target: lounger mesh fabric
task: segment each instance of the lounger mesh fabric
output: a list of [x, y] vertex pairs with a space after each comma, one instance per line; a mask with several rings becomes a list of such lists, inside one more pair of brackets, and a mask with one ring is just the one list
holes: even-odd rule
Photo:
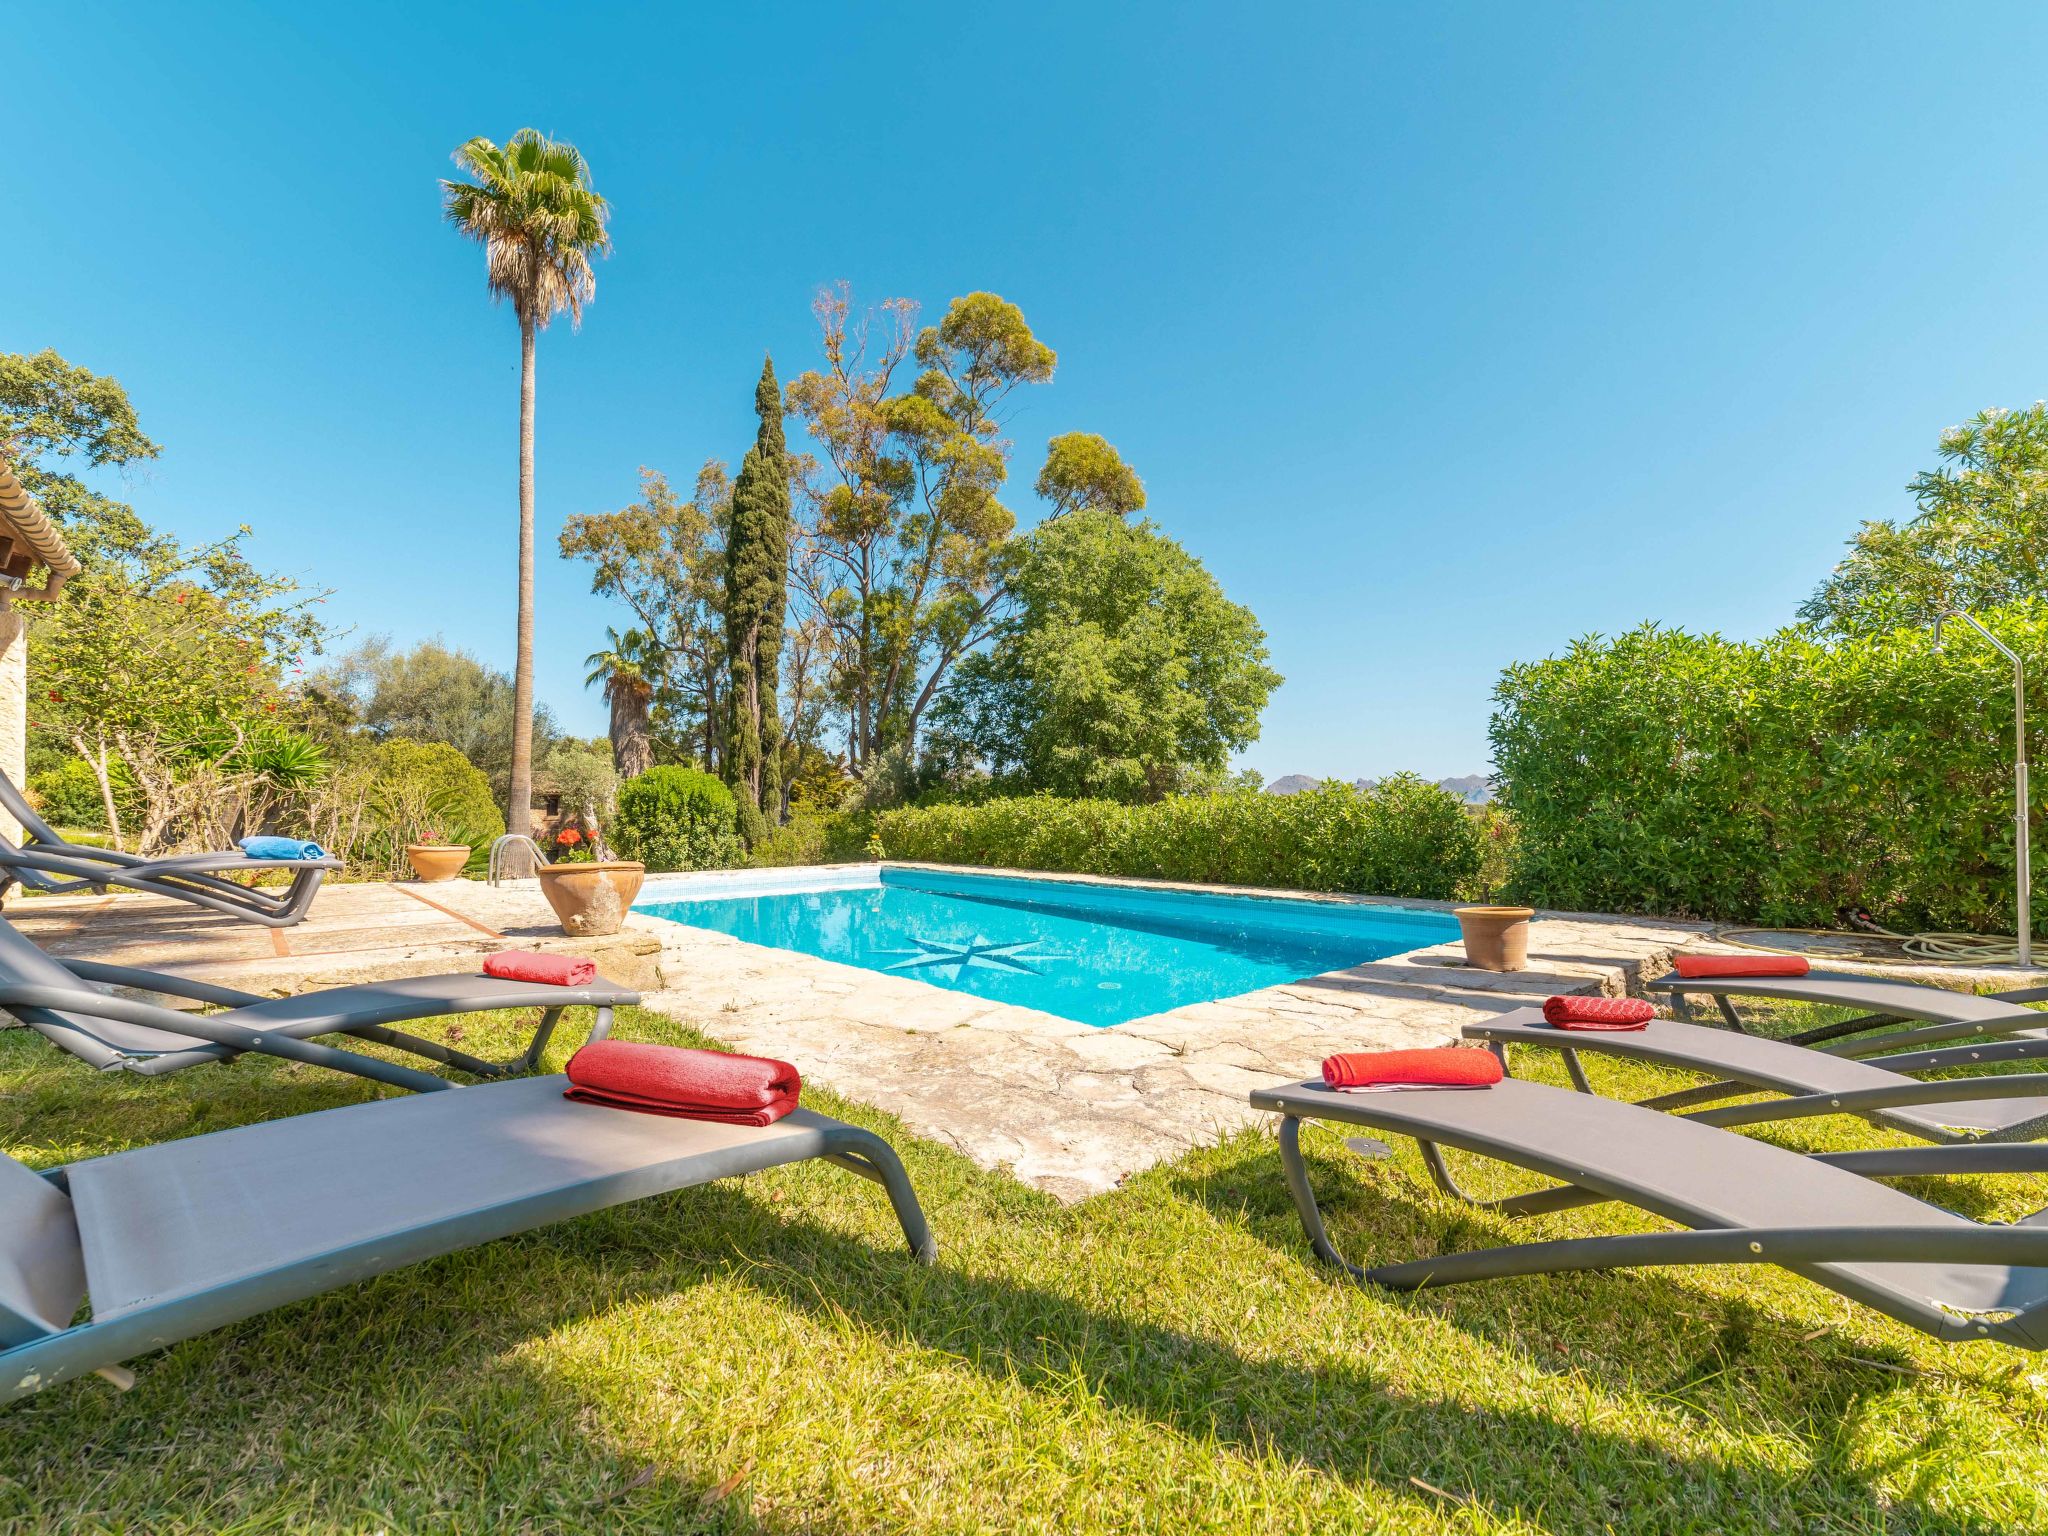
[[465, 1093], [385, 1100], [340, 1116], [324, 1112], [295, 1118], [287, 1135], [268, 1121], [79, 1164], [69, 1177], [95, 1318], [107, 1321], [135, 1308], [366, 1246], [382, 1247], [457, 1223], [484, 1221], [501, 1212], [505, 1231], [519, 1230], [521, 1206], [572, 1190], [608, 1185], [603, 1205], [692, 1183], [690, 1164], [714, 1164], [720, 1154], [744, 1148], [757, 1163], [763, 1148], [785, 1147], [791, 1159], [813, 1154], [823, 1117], [800, 1110], [762, 1130], [638, 1114], [566, 1100], [566, 1078], [551, 1076], [498, 1084]]
[[69, 1199], [53, 1183], [10, 1159], [0, 1158], [0, 1349], [67, 1327], [86, 1290], [82, 1256]]

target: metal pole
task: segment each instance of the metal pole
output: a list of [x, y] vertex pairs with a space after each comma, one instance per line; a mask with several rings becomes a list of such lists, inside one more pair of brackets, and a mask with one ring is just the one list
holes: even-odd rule
[[[2030, 829], [2028, 771], [2025, 729], [2025, 682], [2022, 658], [1969, 613], [1951, 609], [1944, 617], [1957, 617], [1970, 625], [2013, 663], [2015, 702], [2015, 760], [2016, 892], [2018, 963], [2023, 968], [2032, 968], [2030, 901]], [[1940, 645], [1940, 620], [1936, 621], [1935, 644]]]

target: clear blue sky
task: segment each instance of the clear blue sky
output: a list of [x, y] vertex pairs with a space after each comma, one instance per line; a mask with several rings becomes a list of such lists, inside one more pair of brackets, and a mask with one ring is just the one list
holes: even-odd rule
[[133, 6], [18, 7], [8, 22], [9, 235], [0, 246], [5, 350], [52, 348], [124, 382], [166, 454], [125, 486], [143, 513], [194, 537], [250, 522], [262, 560], [333, 588], [336, 620], [406, 640], [436, 634], [509, 666], [515, 497], [516, 326], [484, 296], [481, 253], [441, 225], [435, 186], [458, 142], [532, 125], [580, 145], [614, 208], [615, 245], [584, 328], [543, 337], [539, 371], [540, 691], [572, 728], [602, 729], [579, 664], [615, 616], [551, 550], [563, 517], [629, 502], [643, 463], [686, 483], [706, 456], [740, 457], [762, 350], [790, 377], [816, 356], [811, 292], [842, 277], [863, 297], [914, 296], [934, 319], [952, 295], [985, 287], [1015, 300], [1061, 361], [1013, 418], [1019, 512], [1050, 434], [1102, 432], [1146, 477], [1153, 515], [1264, 620], [1285, 683], [1246, 762], [1268, 774], [1466, 773], [1484, 765], [1488, 692], [1501, 665], [1647, 619], [1750, 636], [1783, 624], [1861, 518], [1906, 511], [1903, 487], [1949, 422], [2044, 394], [2048, 180], [2041, 109], [2048, 12], [2028, 6], [1019, 6], [634, 8]]

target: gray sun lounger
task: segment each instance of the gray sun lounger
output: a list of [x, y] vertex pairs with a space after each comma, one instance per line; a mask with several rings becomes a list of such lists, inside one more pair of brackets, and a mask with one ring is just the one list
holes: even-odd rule
[[[936, 1250], [913, 1188], [894, 1150], [875, 1134], [801, 1107], [769, 1127], [751, 1128], [632, 1112], [564, 1099], [565, 1078], [551, 1076], [488, 1084], [458, 1093], [381, 1100], [229, 1129], [77, 1162], [42, 1174], [0, 1157], [0, 1404], [93, 1370], [128, 1385], [119, 1362], [224, 1325], [391, 1270], [530, 1229], [672, 1191], [808, 1159], [823, 1159], [883, 1185], [913, 1255], [930, 1263]], [[90, 1321], [73, 1323], [81, 1303], [90, 1298]]]
[[[439, 1075], [315, 1041], [312, 1037], [335, 1034], [371, 1041], [488, 1078], [535, 1070], [563, 1010], [577, 1005], [596, 1009], [591, 1040], [607, 1036], [614, 1008], [638, 1003], [638, 994], [603, 980], [585, 987], [564, 987], [469, 975], [411, 977], [272, 998], [155, 971], [51, 957], [0, 917], [0, 1007], [51, 1043], [95, 1068], [157, 1076], [251, 1052], [328, 1068], [402, 1088], [429, 1092], [457, 1086]], [[512, 1061], [496, 1062], [390, 1027], [396, 1023], [526, 1007], [542, 1010], [527, 1051]], [[94, 983], [165, 995], [221, 1007], [223, 1012], [200, 1014], [102, 991]]]
[[[1286, 1180], [1317, 1258], [1363, 1280], [1401, 1291], [1521, 1275], [1667, 1265], [1768, 1263], [1782, 1266], [1942, 1340], [1995, 1340], [2029, 1349], [2048, 1348], [2048, 1211], [2007, 1227], [1975, 1222], [1874, 1181], [1885, 1176], [2048, 1171], [2048, 1145], [1927, 1146], [1806, 1156], [1698, 1122], [1611, 1100], [1510, 1078], [1485, 1089], [1367, 1093], [1332, 1092], [1319, 1082], [1280, 1085], [1252, 1093], [1252, 1106], [1282, 1115], [1280, 1143]], [[1614, 1200], [1691, 1229], [1547, 1241], [1449, 1254], [1362, 1269], [1344, 1260], [1327, 1235], [1299, 1147], [1300, 1120], [1328, 1121], [1414, 1139], [1443, 1191], [1505, 1216], [1535, 1215]], [[1442, 1157], [1447, 1146], [1565, 1181], [1551, 1188], [1492, 1202], [1473, 1201], [1458, 1187]]]
[[1896, 1027], [1900, 1021], [1920, 1020], [1932, 1028], [1891, 1035], [1879, 1041], [1850, 1041], [1839, 1049], [1850, 1055], [1982, 1034], [2010, 1034], [2023, 1029], [2048, 1029], [2048, 1015], [2022, 1006], [2028, 1002], [2048, 1000], [2048, 986], [2031, 986], [1988, 995], [1961, 992], [1935, 985], [1841, 971], [1813, 970], [1803, 977], [1734, 976], [1686, 978], [1673, 971], [1644, 984], [1648, 991], [1670, 995], [1682, 1009], [1690, 997], [1712, 997], [1725, 1023], [1735, 1031], [1747, 1030], [1732, 999], [1755, 997], [1864, 1009], [1864, 1014], [1786, 1037], [1794, 1044], [1819, 1044]]
[[[42, 820], [14, 783], [0, 771], [0, 804], [25, 828], [26, 838], [19, 846], [0, 836], [0, 895], [13, 883], [43, 895], [60, 895], [118, 887], [173, 898], [272, 928], [291, 927], [305, 918], [325, 873], [344, 867], [335, 859], [300, 860], [256, 859], [238, 852], [187, 854], [152, 860], [117, 850], [69, 842]], [[273, 874], [289, 871], [291, 883], [278, 892], [245, 885], [225, 877], [234, 874]]]
[[1927, 1084], [1909, 1074], [2011, 1062], [2048, 1060], [2048, 1041], [2030, 1037], [1857, 1060], [1773, 1039], [1672, 1020], [1653, 1019], [1640, 1031], [1566, 1031], [1549, 1025], [1534, 1007], [1463, 1027], [1464, 1038], [1490, 1045], [1504, 1062], [1509, 1044], [1558, 1051], [1578, 1091], [1593, 1092], [1578, 1057], [1581, 1050], [1714, 1075], [1709, 1084], [1639, 1101], [1646, 1108], [1677, 1110], [1758, 1091], [1790, 1095], [1786, 1098], [1693, 1113], [1690, 1118], [1725, 1127], [1835, 1114], [1855, 1114], [1933, 1143], [2026, 1141], [2048, 1134], [2048, 1074], [2032, 1073]]

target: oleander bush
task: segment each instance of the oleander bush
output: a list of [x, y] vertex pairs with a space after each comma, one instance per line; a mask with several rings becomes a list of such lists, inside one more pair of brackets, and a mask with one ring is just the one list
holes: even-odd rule
[[716, 777], [696, 769], [669, 765], [654, 767], [619, 786], [609, 837], [623, 858], [642, 860], [650, 870], [662, 872], [731, 867], [742, 863], [745, 851], [737, 831], [737, 804], [729, 788]]
[[879, 816], [877, 832], [884, 856], [897, 859], [1102, 875], [1439, 899], [1453, 898], [1479, 871], [1482, 851], [1478, 824], [1455, 796], [1412, 775], [1399, 775], [1367, 790], [1333, 782], [1289, 797], [1243, 792], [1177, 797], [1151, 804], [1035, 796], [894, 810]]
[[[1498, 684], [1491, 730], [1498, 791], [1517, 828], [1507, 889], [1536, 905], [1791, 925], [1831, 926], [1855, 908], [1899, 928], [2012, 932], [2014, 868], [2011, 665], [1979, 636], [1958, 624], [1939, 653], [1925, 630], [1904, 630], [1827, 645], [1798, 629], [1747, 644], [1648, 625], [1613, 639], [1587, 638], [1557, 658], [1509, 667]], [[1989, 627], [2024, 657], [2036, 677], [2048, 663], [2048, 605], [2028, 602], [1983, 615]]]

